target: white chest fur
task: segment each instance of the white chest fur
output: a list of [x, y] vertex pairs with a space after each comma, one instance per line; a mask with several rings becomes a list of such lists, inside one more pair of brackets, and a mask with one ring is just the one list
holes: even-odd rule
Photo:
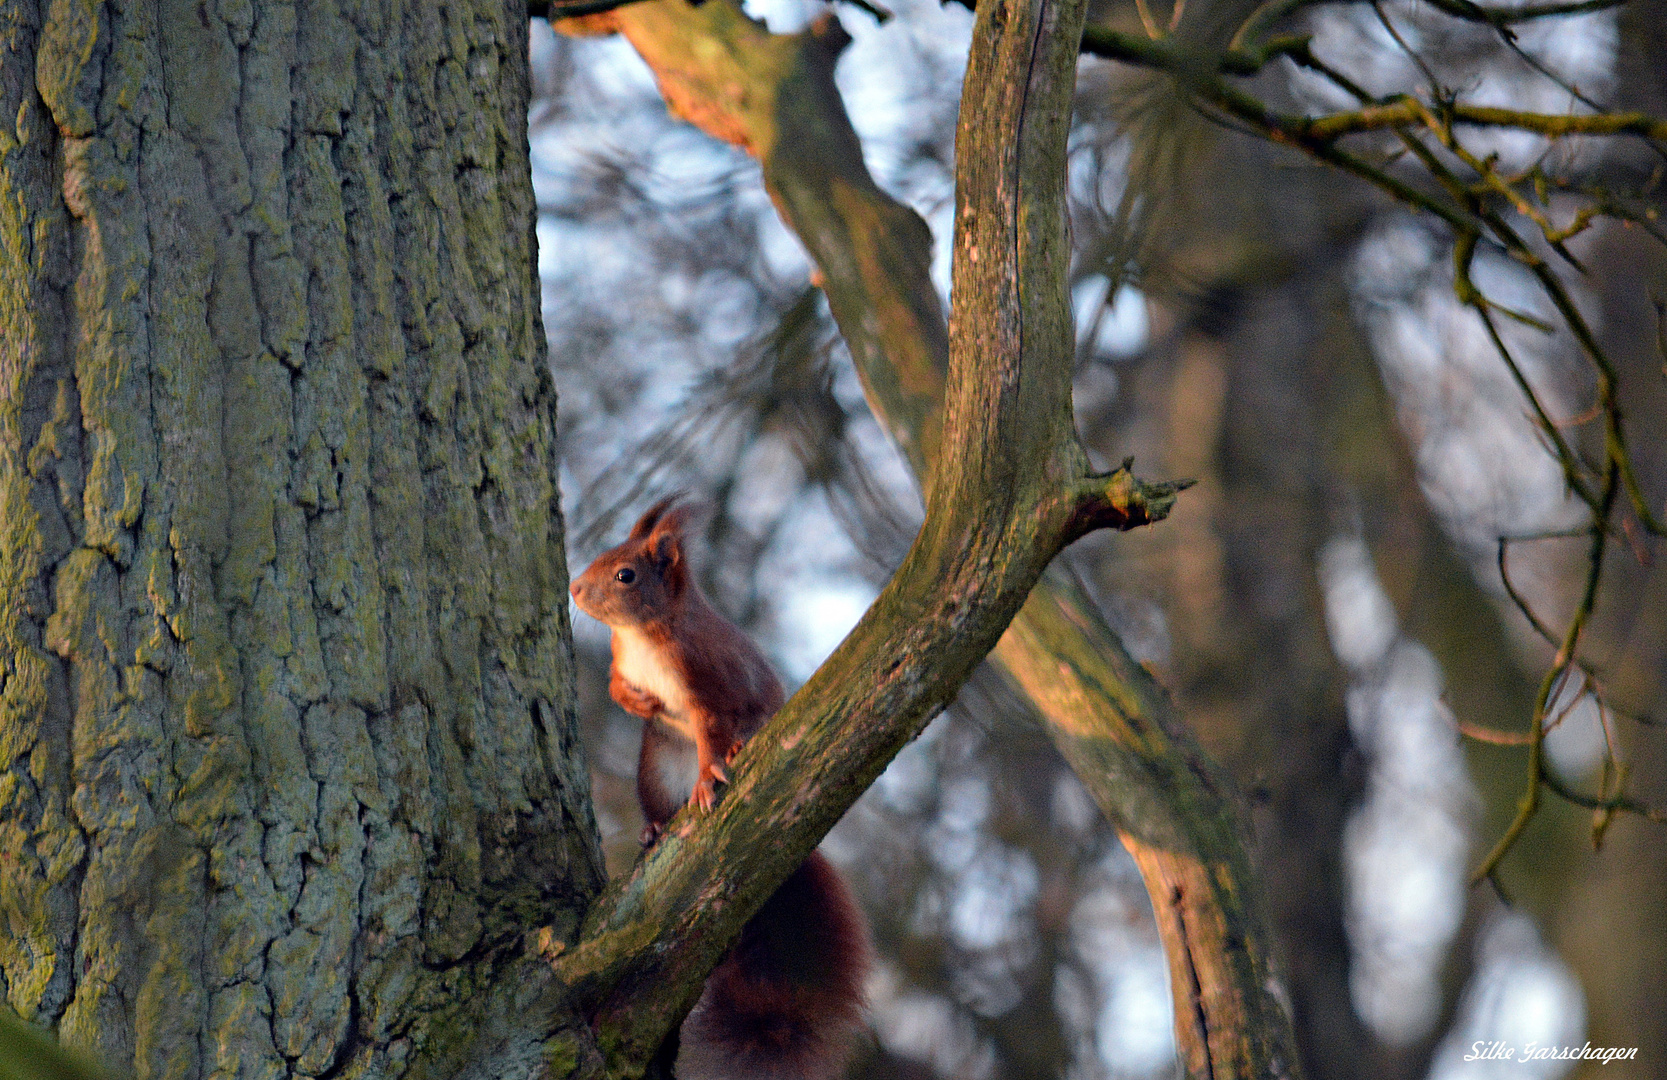
[[632, 628], [614, 627], [613, 632], [613, 664], [620, 676], [633, 686], [658, 698], [665, 705], [661, 719], [687, 737], [693, 739], [687, 689], [680, 675], [669, 662], [663, 650], [659, 648], [642, 632]]

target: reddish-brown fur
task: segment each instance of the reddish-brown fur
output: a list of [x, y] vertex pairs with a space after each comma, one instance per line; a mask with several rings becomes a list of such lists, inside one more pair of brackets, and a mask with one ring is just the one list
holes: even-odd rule
[[[615, 629], [609, 692], [624, 709], [641, 718], [666, 722], [694, 741], [699, 767], [691, 799], [706, 810], [715, 803], [715, 783], [728, 779], [724, 769], [744, 742], [783, 703], [783, 691], [767, 660], [746, 635], [713, 610], [689, 575], [681, 534], [691, 511], [665, 500], [651, 508], [636, 524], [625, 542], [598, 557], [572, 584], [572, 593], [580, 608]], [[650, 687], [638, 686], [624, 668], [633, 642], [652, 653], [687, 697], [686, 708], [673, 711]], [[649, 827], [661, 826], [668, 817], [657, 801]], [[633, 575], [629, 583], [618, 580], [624, 570]]]
[[732, 952], [709, 977], [704, 992], [682, 1029], [683, 1051], [677, 1067], [680, 1080], [715, 1078], [762, 1080], [830, 1080], [842, 1072], [852, 1035], [860, 1023], [869, 945], [865, 923], [843, 881], [821, 853], [813, 852], [745, 927]]
[[[673, 497], [650, 507], [621, 545], [599, 556], [573, 583], [572, 593], [580, 608], [613, 628], [609, 693], [623, 708], [645, 720], [637, 779], [638, 795], [647, 824], [643, 842], [651, 843], [682, 801], [667, 785], [663, 767], [693, 741], [697, 772], [688, 800], [707, 810], [716, 802], [716, 782], [728, 780], [724, 767], [783, 702], [783, 689], [766, 659], [746, 635], [712, 609], [689, 574], [682, 535], [691, 512]], [[828, 1080], [840, 1071], [863, 1005], [862, 984], [870, 959], [865, 922], [836, 870], [818, 853], [813, 853], [744, 928], [734, 948], [709, 978], [702, 996], [684, 1026], [680, 1080]]]

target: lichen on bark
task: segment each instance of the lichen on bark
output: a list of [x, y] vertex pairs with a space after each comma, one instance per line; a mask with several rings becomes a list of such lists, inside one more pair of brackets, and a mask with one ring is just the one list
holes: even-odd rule
[[549, 1023], [518, 1034], [516, 1013], [485, 1014], [548, 986], [548, 970], [521, 958], [520, 935], [538, 923], [571, 930], [601, 881], [586, 771], [574, 724], [550, 376], [540, 318], [526, 150], [525, 8], [486, 0], [449, 5], [52, 0], [6, 4], [0, 15], [0, 326], [0, 851], [0, 996], [18, 1012], [138, 1077], [452, 1074], [488, 1055], [532, 1070]]

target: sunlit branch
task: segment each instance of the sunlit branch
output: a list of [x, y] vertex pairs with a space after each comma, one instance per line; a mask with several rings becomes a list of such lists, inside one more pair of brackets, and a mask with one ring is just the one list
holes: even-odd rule
[[1458, 720], [1455, 726], [1458, 732], [1468, 738], [1491, 745], [1506, 746], [1527, 746], [1532, 740], [1531, 734], [1520, 732], [1504, 732]]
[[[553, 20], [605, 13], [640, 0], [528, 0], [527, 11], [529, 17]], [[875, 0], [842, 0], [875, 18], [876, 22], [883, 24], [892, 19], [895, 14]]]
[[[1513, 128], [1555, 138], [1570, 135], [1636, 135], [1667, 141], [1667, 121], [1638, 112], [1586, 114], [1546, 114], [1517, 110], [1455, 103], [1442, 107], [1452, 121], [1479, 126]], [[1405, 123], [1422, 122], [1429, 106], [1407, 95], [1398, 95], [1396, 100], [1351, 112], [1336, 113], [1308, 122], [1307, 132], [1312, 138], [1329, 139], [1348, 134], [1382, 129]]]
[[1163, 36], [1145, 0], [1136, 0], [1136, 6], [1143, 26], [1149, 38], [1157, 39]]
[[[1491, 745], [1510, 746], [1529, 746], [1534, 736], [1527, 732], [1504, 732], [1460, 720], [1454, 725], [1461, 735]], [[1544, 731], [1549, 733], [1561, 725], [1585, 697], [1590, 696], [1584, 688], [1581, 692], [1567, 696], [1567, 700], [1554, 717], [1544, 725]]]

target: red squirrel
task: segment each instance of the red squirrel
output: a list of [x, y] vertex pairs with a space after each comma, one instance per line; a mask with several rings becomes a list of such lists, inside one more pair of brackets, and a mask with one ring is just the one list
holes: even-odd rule
[[[736, 752], [782, 704], [785, 694], [767, 659], [746, 635], [711, 607], [688, 570], [683, 533], [693, 512], [674, 495], [651, 506], [620, 545], [600, 555], [571, 585], [578, 607], [612, 628], [609, 694], [627, 711], [644, 720], [637, 779], [638, 798], [646, 821], [642, 843], [652, 844], [684, 800], [710, 810]], [[730, 952], [714, 971], [682, 1029], [678, 1080], [830, 1080], [841, 1073], [863, 1006], [862, 987], [870, 952], [865, 922], [841, 877], [820, 853], [814, 851], [747, 924]]]

